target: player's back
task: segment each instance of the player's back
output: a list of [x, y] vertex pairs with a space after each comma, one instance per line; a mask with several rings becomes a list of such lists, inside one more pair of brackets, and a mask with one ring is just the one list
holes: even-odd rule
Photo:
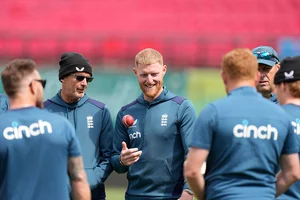
[[38, 200], [69, 199], [67, 167], [68, 158], [71, 152], [72, 156], [78, 156], [80, 152], [70, 150], [75, 137], [74, 132], [71, 125], [62, 117], [34, 107], [13, 110], [1, 115], [0, 132], [0, 199], [11, 200], [15, 199], [22, 200]]
[[[300, 145], [300, 106], [299, 106], [292, 104], [287, 104], [282, 106], [285, 111], [292, 117], [291, 120], [292, 120], [291, 123], [292, 124], [294, 128], [294, 132], [297, 136], [299, 143]], [[276, 199], [285, 200], [300, 199], [300, 181], [298, 181], [289, 187], [289, 189], [283, 194], [281, 195]], [[300, 157], [300, 151], [299, 153], [299, 159]]]
[[207, 161], [207, 169], [205, 177], [206, 181], [206, 191], [207, 199], [274, 199], [275, 195], [275, 176], [279, 158], [282, 153], [289, 153], [290, 149], [283, 145], [289, 136], [290, 127], [288, 117], [282, 108], [275, 104], [265, 99], [252, 88], [243, 87], [234, 91], [227, 97], [212, 103], [211, 105], [214, 109], [213, 132], [213, 137], [209, 155]]

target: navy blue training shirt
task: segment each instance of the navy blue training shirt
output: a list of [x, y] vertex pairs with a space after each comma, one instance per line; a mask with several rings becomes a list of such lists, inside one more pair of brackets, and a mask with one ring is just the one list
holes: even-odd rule
[[1, 120], [0, 123], [0, 199], [10, 200], [14, 199], [21, 200], [62, 200], [69, 199], [68, 178], [67, 169], [68, 157], [73, 157], [80, 156], [79, 144], [75, 136], [75, 132], [73, 127], [65, 118], [34, 107], [29, 107], [20, 109], [10, 110], [5, 113], [0, 115]]
[[276, 191], [275, 184], [276, 180], [275, 177], [279, 163], [279, 158], [281, 154], [285, 154], [298, 153], [299, 149], [293, 127], [286, 112], [279, 106], [264, 98], [252, 87], [240, 87], [230, 92], [228, 96], [210, 104], [201, 112], [194, 129], [191, 147], [205, 149], [209, 150], [205, 179], [205, 185], [206, 199], [230, 200], [241, 199], [258, 199], [263, 200], [275, 198]]
[[[300, 143], [300, 106], [299, 106], [292, 104], [287, 104], [282, 106], [284, 110], [286, 110], [288, 114], [292, 117], [291, 122], [291, 123], [294, 128], [294, 133], [296, 136], [298, 140], [299, 145]], [[284, 194], [280, 195], [277, 199], [284, 200], [291, 200], [300, 199], [300, 181], [298, 181], [291, 186], [289, 188]], [[300, 157], [300, 151], [299, 153], [299, 159]]]

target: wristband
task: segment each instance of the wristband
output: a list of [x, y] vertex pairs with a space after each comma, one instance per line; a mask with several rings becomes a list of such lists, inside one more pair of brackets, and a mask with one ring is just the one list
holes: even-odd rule
[[193, 191], [189, 189], [184, 189], [184, 192], [185, 190], [188, 194], [193, 195], [194, 195]]
[[121, 165], [126, 166], [121, 160], [121, 156], [119, 156], [119, 161]]

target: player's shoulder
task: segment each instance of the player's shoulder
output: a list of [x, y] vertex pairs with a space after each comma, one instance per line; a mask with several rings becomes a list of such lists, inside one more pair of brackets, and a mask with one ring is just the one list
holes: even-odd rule
[[222, 107], [226, 106], [226, 105], [231, 103], [227, 95], [226, 97], [224, 97], [214, 100], [207, 105], [209, 107], [216, 107], [214, 108]]
[[287, 113], [291, 114], [295, 114], [297, 116], [299, 115], [300, 118], [300, 106], [293, 104], [285, 104], [281, 106]]
[[120, 111], [122, 111], [122, 112], [129, 108], [134, 106], [138, 104], [138, 103], [137, 99], [133, 101], [123, 106], [122, 106]]
[[169, 100], [173, 102], [174, 102], [179, 105], [183, 104], [184, 103], [189, 103], [189, 102], [186, 98], [176, 95]]
[[259, 105], [261, 109], [265, 109], [267, 111], [271, 113], [274, 112], [272, 113], [284, 114], [286, 113], [284, 109], [278, 104], [273, 102], [268, 99], [262, 97], [262, 98], [259, 99], [260, 103], [259, 101], [258, 107]]
[[106, 104], [103, 103], [103, 102], [96, 100], [92, 98], [88, 98], [86, 102], [95, 107], [99, 109], [104, 110], [106, 108]]
[[47, 100], [43, 102], [44, 106], [44, 108], [48, 108], [50, 105], [55, 104], [49, 99], [47, 99]]
[[172, 102], [177, 104], [178, 105], [183, 105], [181, 104], [185, 103], [183, 104], [188, 103], [187, 99], [181, 96], [175, 94], [169, 90], [168, 90], [165, 88], [164, 92], [165, 96], [163, 100], [164, 101]]
[[56, 113], [49, 112], [49, 111], [45, 109], [41, 109], [39, 112], [40, 117], [44, 119], [52, 122], [53, 123], [59, 124], [63, 123], [67, 123], [68, 122], [67, 118]]
[[172, 107], [180, 113], [190, 112], [188, 113], [192, 114], [195, 114], [196, 116], [196, 112], [194, 104], [189, 100], [183, 97], [179, 96], [175, 95], [177, 96], [175, 96], [168, 101], [172, 103]]

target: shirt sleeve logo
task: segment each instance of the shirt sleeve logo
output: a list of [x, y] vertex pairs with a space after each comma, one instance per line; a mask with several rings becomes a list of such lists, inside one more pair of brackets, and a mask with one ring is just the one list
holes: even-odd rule
[[291, 123], [294, 128], [294, 133], [298, 134], [299, 136], [300, 134], [300, 119], [298, 118], [296, 118], [296, 120], [291, 122]]
[[138, 119], [135, 119], [133, 125], [127, 128], [133, 128], [137, 126]]
[[137, 138], [141, 138], [141, 133], [138, 131], [135, 132], [130, 134], [129, 135], [130, 140], [137, 139]]

